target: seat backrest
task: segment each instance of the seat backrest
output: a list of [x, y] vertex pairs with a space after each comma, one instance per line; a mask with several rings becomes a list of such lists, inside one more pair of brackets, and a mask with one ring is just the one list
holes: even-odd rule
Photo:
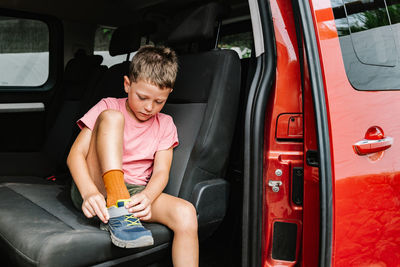
[[[134, 24], [117, 28], [114, 32], [110, 41], [109, 52], [111, 56], [115, 56], [127, 54], [127, 55], [138, 50], [141, 45], [141, 37], [147, 36], [155, 32], [156, 29], [155, 24], [149, 21], [139, 21]], [[84, 113], [86, 112], [94, 105], [104, 97], [126, 97], [126, 93], [124, 92], [123, 81], [124, 75], [128, 75], [130, 62], [128, 60], [111, 66], [104, 74], [95, 91], [86, 101]]]
[[189, 200], [191, 196], [194, 186], [200, 182], [211, 179], [222, 178], [226, 167], [235, 125], [239, 96], [240, 82], [240, 62], [236, 52], [229, 50], [216, 50], [192, 55], [184, 55], [179, 57], [180, 68], [174, 89], [163, 111], [172, 116], [177, 127], [180, 144], [174, 151], [174, 157], [170, 175], [170, 181], [165, 192]]
[[64, 162], [66, 158], [69, 142], [73, 134], [73, 127], [79, 115], [79, 110], [82, 103], [83, 96], [93, 89], [94, 86], [99, 79], [101, 75], [107, 68], [107, 67], [101, 65], [103, 58], [98, 55], [93, 55], [77, 54], [77, 56], [69, 61], [66, 66], [64, 73], [62, 86], [63, 92], [63, 97], [58, 114], [50, 130], [43, 147], [43, 152], [54, 162], [55, 166]]
[[[72, 127], [72, 133], [67, 146], [67, 151], [69, 150], [80, 130], [75, 124], [77, 120], [81, 117], [92, 107], [103, 98], [108, 97], [126, 97], [123, 86], [123, 76], [128, 74], [130, 61], [125, 61], [114, 65], [109, 68], [102, 71], [100, 76], [90, 87], [91, 89], [86, 91], [83, 95], [78, 107], [74, 103], [74, 108], [78, 108], [76, 112], [77, 115], [74, 118], [74, 127]], [[155, 31], [155, 27], [153, 23], [147, 21], [143, 21], [128, 26], [124, 26], [116, 29], [113, 34], [110, 42], [109, 51], [110, 55], [113, 56], [128, 54], [135, 51], [140, 47], [141, 41], [141, 37], [150, 34]], [[67, 172], [65, 164], [58, 167], [60, 173]], [[65, 160], [68, 153], [66, 151], [65, 156]], [[71, 116], [69, 112], [67, 116]], [[68, 138], [64, 136], [63, 138]]]
[[[174, 158], [171, 168], [170, 179], [165, 192], [194, 202], [192, 197], [195, 187], [200, 183], [223, 177], [226, 170], [236, 122], [240, 88], [240, 60], [235, 51], [215, 49], [211, 51], [179, 56], [179, 69], [177, 79], [174, 88], [163, 111], [172, 116], [177, 127], [180, 144], [174, 151]], [[171, 35], [169, 39], [174, 45], [183, 42], [187, 43], [206, 40], [214, 36], [214, 29], [215, 21], [226, 12], [220, 5], [212, 3], [197, 9], [183, 21]], [[213, 25], [205, 28], [197, 25]], [[197, 33], [194, 29], [198, 29]]]

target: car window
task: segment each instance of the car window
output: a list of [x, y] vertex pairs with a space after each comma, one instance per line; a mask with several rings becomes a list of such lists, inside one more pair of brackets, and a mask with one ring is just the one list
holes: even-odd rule
[[[120, 63], [126, 60], [126, 55], [110, 56], [109, 51], [109, 47], [112, 35], [115, 30], [115, 28], [108, 27], [104, 26], [98, 26], [98, 27], [95, 34], [94, 53], [94, 54], [103, 56], [103, 60], [102, 64], [107, 66], [109, 67], [116, 64]], [[134, 54], [134, 53], [130, 53], [130, 58], [131, 60]]]
[[5, 16], [0, 16], [0, 88], [19, 87], [37, 87], [45, 84], [49, 76], [49, 28], [45, 22], [37, 20], [11, 17]]
[[233, 50], [237, 52], [240, 58], [249, 58], [251, 55], [251, 50], [253, 42], [253, 37], [251, 32], [246, 32], [242, 33], [239, 33], [222, 36], [219, 42], [218, 47], [224, 49], [229, 49]]
[[370, 0], [366, 1], [346, 0], [331, 0], [345, 67], [348, 78], [353, 87], [362, 90], [381, 90], [400, 89], [400, 83], [397, 78], [400, 74], [400, 66], [399, 62], [400, 48], [400, 3], [396, 0]]

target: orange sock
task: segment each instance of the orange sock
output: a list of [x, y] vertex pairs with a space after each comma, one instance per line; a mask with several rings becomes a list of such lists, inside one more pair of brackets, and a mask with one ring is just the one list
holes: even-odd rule
[[105, 187], [107, 194], [107, 207], [109, 207], [116, 204], [118, 200], [123, 199], [129, 199], [130, 197], [129, 191], [128, 191], [124, 182], [124, 174], [122, 170], [116, 169], [114, 170], [110, 170], [104, 173], [103, 175], [103, 179], [105, 186]]

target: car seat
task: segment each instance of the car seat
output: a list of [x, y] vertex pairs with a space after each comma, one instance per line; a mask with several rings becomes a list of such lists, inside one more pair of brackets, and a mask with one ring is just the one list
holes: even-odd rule
[[[228, 184], [224, 178], [234, 131], [240, 90], [240, 60], [234, 51], [213, 49], [215, 50], [179, 56], [179, 71], [173, 93], [165, 107], [165, 112], [172, 115], [178, 130], [180, 145], [175, 149], [169, 182], [164, 192], [187, 199], [193, 203], [198, 213], [200, 240], [211, 234], [222, 220], [226, 209], [229, 190]], [[99, 230], [99, 221], [95, 219], [88, 219], [80, 212], [73, 208], [69, 195], [68, 187], [56, 184], [23, 182], [25, 183], [5, 183], [0, 186], [0, 245], [17, 265], [46, 266], [59, 266], [112, 265], [134, 260], [136, 266], [143, 266], [156, 261], [168, 253], [172, 238], [172, 233], [167, 227], [157, 224], [145, 224], [146, 228], [151, 229], [154, 239], [154, 246], [132, 249], [123, 249], [113, 246], [107, 232]], [[201, 27], [188, 27], [187, 25], [198, 25], [214, 24], [221, 14], [221, 5], [212, 3], [198, 8], [182, 22], [180, 30], [171, 33], [173, 43], [179, 44], [193, 42], [214, 36], [214, 27], [208, 27], [206, 31]]]

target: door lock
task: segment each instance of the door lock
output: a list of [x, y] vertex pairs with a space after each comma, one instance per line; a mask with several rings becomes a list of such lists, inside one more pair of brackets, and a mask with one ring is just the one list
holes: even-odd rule
[[268, 186], [270, 186], [273, 192], [277, 193], [278, 191], [279, 193], [280, 187], [282, 185], [282, 181], [277, 181], [269, 180], [268, 182]]

